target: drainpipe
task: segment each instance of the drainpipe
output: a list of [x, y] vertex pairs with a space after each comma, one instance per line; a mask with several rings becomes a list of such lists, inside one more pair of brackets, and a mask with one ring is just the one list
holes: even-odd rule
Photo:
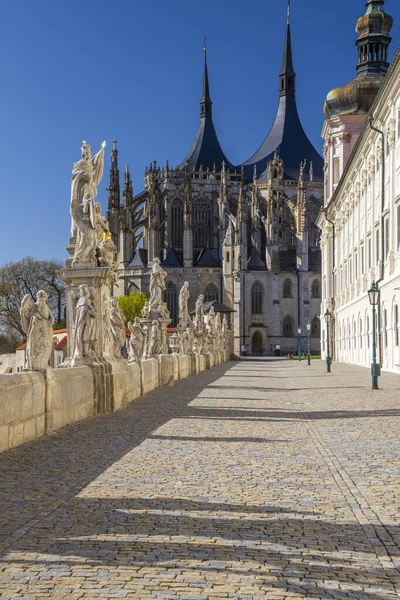
[[[385, 209], [385, 136], [384, 132], [373, 125], [374, 118], [372, 114], [369, 119], [369, 124], [372, 130], [381, 135], [382, 142], [381, 155], [381, 214], [380, 225], [381, 259], [380, 278], [375, 282], [379, 290], [378, 284], [384, 279], [385, 242], [384, 235], [384, 218], [383, 214]], [[378, 313], [378, 334], [379, 362], [382, 367], [383, 361], [382, 342], [381, 319], [381, 303], [380, 294], [379, 292]]]

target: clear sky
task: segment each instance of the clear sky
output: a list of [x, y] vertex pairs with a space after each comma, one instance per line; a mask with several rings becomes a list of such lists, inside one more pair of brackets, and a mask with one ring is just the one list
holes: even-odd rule
[[[125, 164], [129, 162], [136, 192], [142, 191], [145, 166], [155, 159], [162, 164], [176, 165], [185, 157], [192, 143], [198, 126], [203, 64], [203, 37], [207, 35], [210, 80], [216, 128], [224, 151], [232, 162], [238, 163], [249, 158], [260, 145], [272, 124], [278, 101], [278, 78], [282, 57], [287, 5], [287, 0], [201, 0], [67, 0], [15, 0], [2, 5], [0, 123], [1, 221], [0, 264], [29, 255], [43, 259], [65, 259], [70, 227], [69, 205], [70, 179], [73, 162], [79, 160], [82, 139], [87, 139], [95, 153], [104, 138], [107, 142], [106, 167], [98, 198], [106, 211], [108, 174], [112, 138], [118, 139], [121, 175]], [[299, 113], [306, 132], [318, 150], [322, 150], [321, 130], [323, 122], [322, 108], [325, 96], [330, 89], [346, 83], [356, 74], [355, 22], [365, 11], [365, 0], [350, 0], [338, 3], [327, 0], [292, 0], [292, 33]], [[400, 42], [400, 0], [386, 0], [385, 8], [395, 19], [390, 59]]]

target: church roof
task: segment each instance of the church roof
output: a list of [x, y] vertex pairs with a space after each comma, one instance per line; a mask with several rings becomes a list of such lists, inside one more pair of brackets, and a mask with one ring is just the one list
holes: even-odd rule
[[266, 270], [266, 264], [264, 263], [255, 246], [252, 246], [250, 250], [249, 257], [248, 256], [247, 266], [248, 270], [252, 271], [259, 270]]
[[222, 164], [225, 162], [229, 169], [233, 170], [234, 168], [223, 152], [214, 126], [212, 112], [212, 102], [210, 94], [207, 59], [207, 50], [205, 46], [205, 59], [202, 97], [200, 103], [200, 122], [196, 137], [189, 153], [185, 159], [177, 168], [182, 169], [187, 168], [198, 171], [202, 167], [206, 169], [214, 170], [214, 166], [219, 173], [222, 169]]
[[221, 266], [219, 260], [215, 255], [212, 249], [208, 248], [205, 248], [201, 250], [198, 260], [195, 264], [196, 267], [213, 268], [218, 268]]
[[180, 262], [174, 249], [175, 248], [169, 247], [166, 254], [166, 258], [164, 260], [161, 264], [165, 267], [172, 267], [170, 268], [176, 267], [181, 268], [182, 266], [181, 262]]
[[134, 256], [131, 262], [126, 268], [129, 269], [133, 269], [146, 268], [147, 266], [147, 250], [143, 248], [138, 248], [134, 255]]
[[288, 9], [288, 17], [282, 67], [279, 75], [280, 79], [280, 98], [275, 120], [271, 129], [264, 141], [254, 155], [244, 163], [246, 178], [252, 180], [255, 164], [258, 178], [261, 182], [267, 179], [266, 165], [273, 159], [275, 150], [280, 159], [284, 162], [284, 176], [288, 179], [297, 179], [299, 174], [299, 166], [301, 162], [313, 163], [314, 180], [323, 182], [323, 160], [308, 138], [303, 128], [298, 114], [295, 96], [295, 72], [293, 66], [290, 21], [290, 13]]

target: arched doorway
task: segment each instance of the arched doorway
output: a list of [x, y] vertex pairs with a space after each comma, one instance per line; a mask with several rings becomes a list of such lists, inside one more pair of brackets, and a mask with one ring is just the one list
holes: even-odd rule
[[258, 331], [257, 331], [253, 334], [252, 339], [252, 355], [262, 355], [263, 347], [262, 334]]

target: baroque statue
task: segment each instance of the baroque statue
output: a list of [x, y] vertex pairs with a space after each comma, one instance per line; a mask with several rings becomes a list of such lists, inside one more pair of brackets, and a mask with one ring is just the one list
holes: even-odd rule
[[94, 343], [96, 339], [96, 318], [97, 314], [94, 306], [91, 301], [89, 289], [87, 284], [83, 284], [79, 286], [79, 298], [76, 307], [74, 326], [75, 336], [74, 341], [74, 345], [72, 353], [72, 364], [83, 359], [92, 359], [94, 355]]
[[45, 291], [39, 290], [36, 296], [36, 302], [33, 302], [29, 294], [25, 295], [22, 301], [20, 313], [22, 328], [27, 337], [27, 345], [25, 367], [26, 369], [36, 371], [43, 371], [47, 368], [53, 347], [53, 333], [54, 317], [47, 303], [48, 297]]
[[197, 332], [203, 332], [205, 327], [204, 318], [204, 298], [202, 294], [200, 294], [196, 302], [195, 309], [195, 325]]
[[186, 281], [183, 285], [180, 292], [179, 297], [179, 323], [178, 328], [183, 330], [191, 324], [190, 318], [189, 314], [188, 303], [190, 296], [189, 287], [189, 283]]
[[143, 358], [145, 346], [145, 333], [142, 326], [140, 322], [140, 318], [136, 317], [133, 323], [129, 322], [128, 327], [131, 333], [131, 336], [129, 342], [129, 358], [128, 362], [136, 362], [140, 363]]
[[81, 151], [81, 160], [73, 165], [71, 188], [70, 210], [72, 221], [71, 235], [76, 237], [76, 244], [72, 264], [89, 264], [96, 265], [96, 249], [98, 245], [98, 209], [95, 204], [98, 186], [102, 178], [104, 167], [104, 142], [100, 151], [93, 157], [90, 146], [83, 140]]
[[116, 298], [111, 298], [110, 320], [111, 342], [111, 346], [110, 353], [112, 357], [118, 360], [122, 360], [123, 357], [121, 351], [126, 341], [126, 333], [124, 316], [118, 305]]
[[165, 281], [167, 274], [161, 266], [160, 259], [158, 257], [154, 258], [152, 270], [150, 277], [150, 295], [149, 306], [151, 319], [154, 314], [161, 316], [164, 316], [164, 310], [163, 293], [166, 288]]
[[156, 358], [163, 352], [162, 337], [161, 324], [159, 320], [153, 320], [149, 338], [149, 341], [147, 354], [147, 358]]
[[182, 347], [182, 353], [188, 355], [193, 354], [194, 337], [190, 328], [191, 327], [187, 327], [181, 335]]

